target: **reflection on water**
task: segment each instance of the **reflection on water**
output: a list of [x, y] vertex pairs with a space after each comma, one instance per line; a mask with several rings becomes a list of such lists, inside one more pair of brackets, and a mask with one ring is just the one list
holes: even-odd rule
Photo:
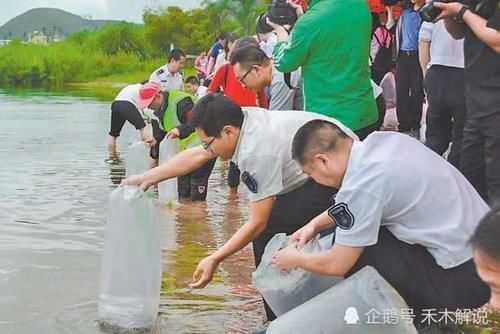
[[[113, 165], [106, 164], [106, 139], [109, 123], [109, 103], [101, 103], [89, 98], [74, 98], [38, 92], [34, 95], [13, 96], [0, 92], [0, 229], [0, 334], [37, 333], [100, 333], [96, 323], [101, 255], [108, 194], [124, 176], [126, 157], [126, 145], [135, 135], [131, 127], [127, 127], [118, 142], [123, 161]], [[247, 218], [245, 193], [229, 199], [225, 178], [226, 169], [219, 163], [211, 179], [207, 203], [180, 203], [176, 211], [175, 224], [163, 226], [164, 270], [161, 309], [158, 333], [247, 333], [263, 321], [260, 300], [249, 284], [253, 263], [251, 248], [247, 248], [227, 260], [220, 268], [212, 284], [203, 290], [191, 291], [188, 287], [194, 268], [200, 259], [222, 244]]]

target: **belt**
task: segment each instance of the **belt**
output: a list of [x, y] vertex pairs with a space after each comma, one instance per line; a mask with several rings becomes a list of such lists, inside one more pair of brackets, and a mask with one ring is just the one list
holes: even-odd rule
[[399, 50], [399, 53], [407, 56], [417, 56], [418, 54], [418, 50], [404, 51], [406, 50]]

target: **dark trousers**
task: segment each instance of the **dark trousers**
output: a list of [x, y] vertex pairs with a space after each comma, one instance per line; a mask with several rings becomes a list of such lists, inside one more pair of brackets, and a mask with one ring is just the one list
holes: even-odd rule
[[130, 122], [138, 130], [143, 129], [146, 125], [140, 113], [135, 106], [135, 105], [130, 102], [126, 101], [114, 101], [111, 106], [111, 123], [109, 135], [115, 138], [119, 136], [124, 125], [126, 121]]
[[[253, 248], [256, 268], [260, 264], [263, 253], [266, 246], [269, 241], [275, 234], [280, 233], [291, 234], [308, 223], [313, 218], [325, 211], [332, 203], [332, 195], [336, 193], [336, 189], [321, 185], [310, 179], [307, 183], [296, 189], [284, 195], [277, 196], [272, 209], [266, 228], [253, 242]], [[264, 300], [265, 309], [268, 321], [277, 318]]]
[[399, 123], [398, 131], [403, 132], [420, 129], [424, 96], [422, 84], [423, 77], [421, 68], [419, 63], [418, 54], [412, 55], [408, 55], [400, 52], [396, 64], [396, 72], [395, 76], [397, 105], [396, 110]]
[[367, 265], [374, 267], [384, 279], [392, 285], [414, 311], [415, 316], [421, 315], [423, 309], [447, 309], [451, 311], [458, 309], [475, 308], [484, 305], [490, 298], [489, 288], [477, 275], [473, 261], [470, 260], [454, 268], [445, 269], [438, 265], [433, 257], [425, 247], [416, 244], [412, 245], [403, 242], [394, 237], [385, 227], [380, 230], [377, 244], [366, 248], [354, 266], [345, 277], [348, 277]]
[[[380, 125], [379, 120], [377, 122], [364, 128], [354, 131], [354, 132], [358, 137], [361, 141], [365, 139], [368, 135], [375, 131], [379, 130], [380, 128], [379, 123]], [[384, 111], [385, 113], [385, 108]]]
[[500, 200], [500, 105], [497, 112], [481, 117], [475, 116], [480, 113], [467, 106], [465, 127], [464, 128], [462, 150], [460, 165], [460, 170], [463, 174], [475, 188], [484, 200], [485, 199], [491, 206]]
[[426, 141], [425, 145], [440, 155], [441, 155], [448, 149], [450, 141], [452, 144], [451, 149], [447, 160], [456, 167], [459, 168], [460, 156], [462, 147], [463, 131], [465, 120], [465, 99], [464, 70], [459, 68], [436, 65], [432, 65], [427, 72], [424, 82], [428, 105], [426, 120]]
[[206, 163], [198, 169], [188, 174], [178, 177], [178, 194], [179, 198], [189, 198], [193, 201], [203, 201], [206, 199], [208, 187], [208, 180], [210, 176], [214, 166], [216, 159], [212, 159]]

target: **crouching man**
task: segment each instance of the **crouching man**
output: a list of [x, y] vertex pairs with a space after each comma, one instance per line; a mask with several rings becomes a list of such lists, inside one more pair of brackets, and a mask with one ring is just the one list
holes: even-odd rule
[[[366, 265], [374, 267], [400, 294], [416, 312], [417, 317], [423, 309], [445, 309], [452, 310], [479, 307], [487, 302], [490, 294], [488, 288], [478, 277], [472, 260], [473, 250], [468, 242], [481, 218], [488, 211], [488, 207], [468, 181], [450, 164], [413, 138], [396, 133], [375, 132], [367, 137], [363, 142], [355, 141], [345, 135], [336, 125], [324, 120], [313, 120], [301, 127], [293, 139], [292, 156], [301, 166], [302, 170], [318, 183], [339, 189], [335, 198], [335, 204], [293, 234], [290, 245], [278, 253], [274, 259], [274, 264], [284, 271], [297, 267], [318, 274], [344, 276], [348, 277]], [[336, 226], [335, 242], [330, 250], [306, 254], [297, 250], [321, 231], [332, 227]]]

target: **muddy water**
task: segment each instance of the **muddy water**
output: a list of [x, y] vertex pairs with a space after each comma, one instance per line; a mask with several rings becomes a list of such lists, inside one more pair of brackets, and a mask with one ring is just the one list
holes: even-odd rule
[[[122, 163], [111, 165], [104, 163], [109, 119], [109, 103], [99, 102], [91, 97], [77, 97], [66, 94], [37, 93], [19, 95], [0, 91], [0, 297], [0, 333], [10, 334], [49, 333], [101, 333], [96, 324], [101, 252], [108, 194], [120, 181], [124, 174], [127, 145], [135, 132], [129, 127], [125, 129], [119, 141]], [[165, 228], [162, 234], [164, 266], [161, 309], [158, 333], [247, 333], [263, 321], [261, 301], [250, 285], [250, 274], [253, 268], [252, 252], [250, 247], [227, 260], [220, 268], [212, 284], [202, 290], [190, 291], [187, 287], [197, 262], [223, 243], [248, 217], [245, 191], [241, 186], [239, 196], [229, 196], [225, 180], [226, 168], [219, 163], [210, 181], [207, 204], [180, 203], [177, 209], [175, 224]]]

